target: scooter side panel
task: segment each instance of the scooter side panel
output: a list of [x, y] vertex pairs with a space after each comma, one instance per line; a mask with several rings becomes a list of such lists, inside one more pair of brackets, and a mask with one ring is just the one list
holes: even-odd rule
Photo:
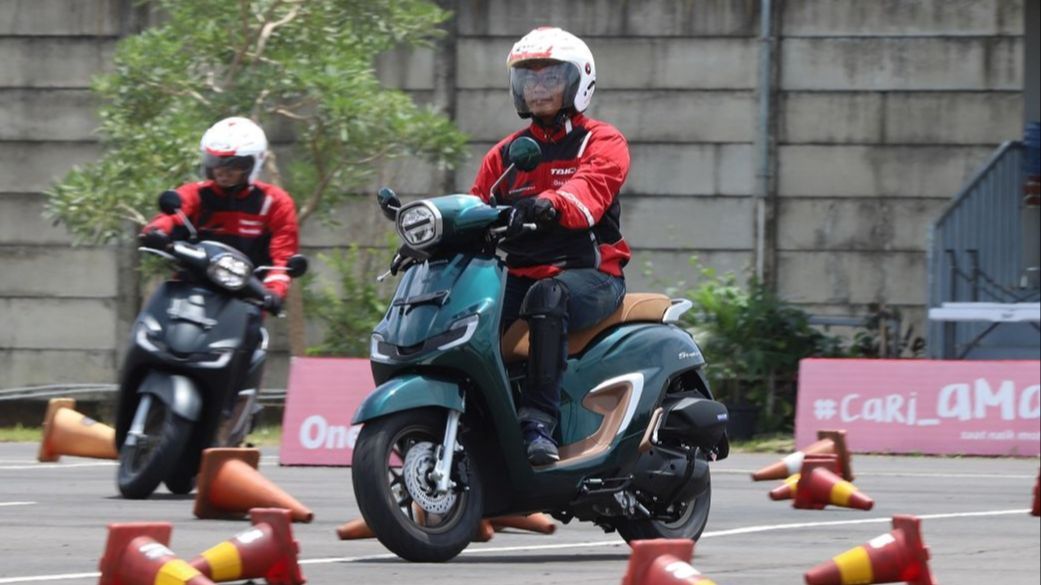
[[688, 333], [672, 325], [639, 323], [619, 327], [592, 345], [577, 358], [569, 359], [563, 382], [563, 393], [566, 397], [561, 409], [561, 431], [564, 444], [577, 441], [591, 434], [599, 427], [602, 416], [586, 409], [581, 403], [589, 392], [607, 380], [627, 375], [639, 375], [642, 379], [641, 396], [627, 427], [619, 430], [621, 436], [642, 435], [652, 411], [656, 407], [669, 380], [678, 373], [705, 364], [704, 359], [697, 345]]
[[423, 375], [405, 375], [394, 378], [378, 387], [364, 400], [355, 413], [351, 424], [360, 424], [370, 420], [396, 412], [425, 407], [441, 407], [462, 412], [464, 408], [464, 404], [458, 383]]

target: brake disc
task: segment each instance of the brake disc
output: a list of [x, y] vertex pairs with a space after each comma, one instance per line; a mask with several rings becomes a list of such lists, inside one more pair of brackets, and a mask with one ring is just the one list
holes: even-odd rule
[[457, 497], [456, 493], [449, 491], [443, 494], [436, 494], [436, 484], [429, 477], [436, 464], [436, 446], [429, 442], [419, 442], [412, 446], [406, 455], [402, 470], [406, 487], [413, 500], [427, 513], [442, 515], [447, 514], [455, 505]]

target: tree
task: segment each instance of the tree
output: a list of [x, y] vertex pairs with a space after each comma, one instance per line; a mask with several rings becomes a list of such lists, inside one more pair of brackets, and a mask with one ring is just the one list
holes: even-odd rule
[[48, 214], [64, 223], [79, 242], [103, 243], [128, 239], [154, 212], [157, 193], [198, 176], [198, 139], [207, 126], [229, 115], [246, 115], [261, 124], [276, 142], [287, 137], [296, 145], [282, 160], [269, 155], [265, 169], [268, 179], [286, 188], [297, 201], [301, 224], [330, 210], [340, 200], [367, 187], [380, 163], [396, 157], [419, 156], [449, 167], [462, 156], [465, 138], [450, 121], [433, 110], [416, 106], [406, 94], [381, 87], [374, 73], [374, 58], [396, 45], [428, 45], [442, 33], [438, 27], [450, 14], [423, 0], [152, 0], [162, 23], [119, 42], [112, 73], [96, 78], [93, 88], [100, 101], [102, 157], [95, 163], [75, 169], [49, 191]]

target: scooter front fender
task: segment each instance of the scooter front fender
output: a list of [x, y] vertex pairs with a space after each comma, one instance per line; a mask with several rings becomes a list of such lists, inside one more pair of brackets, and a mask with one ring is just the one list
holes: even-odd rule
[[410, 374], [391, 379], [377, 387], [361, 404], [353, 417], [352, 424], [359, 424], [391, 413], [432, 406], [463, 412], [465, 408], [461, 390], [457, 383], [447, 380], [419, 374]]
[[142, 380], [137, 393], [152, 395], [160, 399], [169, 409], [182, 418], [195, 422], [199, 420], [202, 408], [202, 396], [196, 385], [189, 377], [156, 372], [151, 372]]

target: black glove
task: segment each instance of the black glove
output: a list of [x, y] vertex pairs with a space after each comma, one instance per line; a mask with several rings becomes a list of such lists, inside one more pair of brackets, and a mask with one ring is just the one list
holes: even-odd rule
[[534, 196], [536, 197], [526, 197], [517, 201], [514, 206], [524, 217], [524, 222], [533, 222], [540, 225], [545, 225], [555, 223], [558, 215], [557, 211], [550, 200], [542, 197]]
[[139, 242], [141, 246], [162, 251], [166, 251], [172, 243], [170, 236], [158, 228], [152, 228], [138, 235]]
[[558, 214], [551, 201], [545, 198], [535, 196], [523, 198], [514, 203], [508, 221], [506, 233], [506, 238], [512, 238], [523, 232], [525, 223], [533, 223], [542, 226], [556, 222]]
[[283, 301], [281, 297], [273, 293], [269, 292], [265, 294], [263, 301], [262, 308], [271, 314], [277, 316], [281, 314], [283, 307]]

